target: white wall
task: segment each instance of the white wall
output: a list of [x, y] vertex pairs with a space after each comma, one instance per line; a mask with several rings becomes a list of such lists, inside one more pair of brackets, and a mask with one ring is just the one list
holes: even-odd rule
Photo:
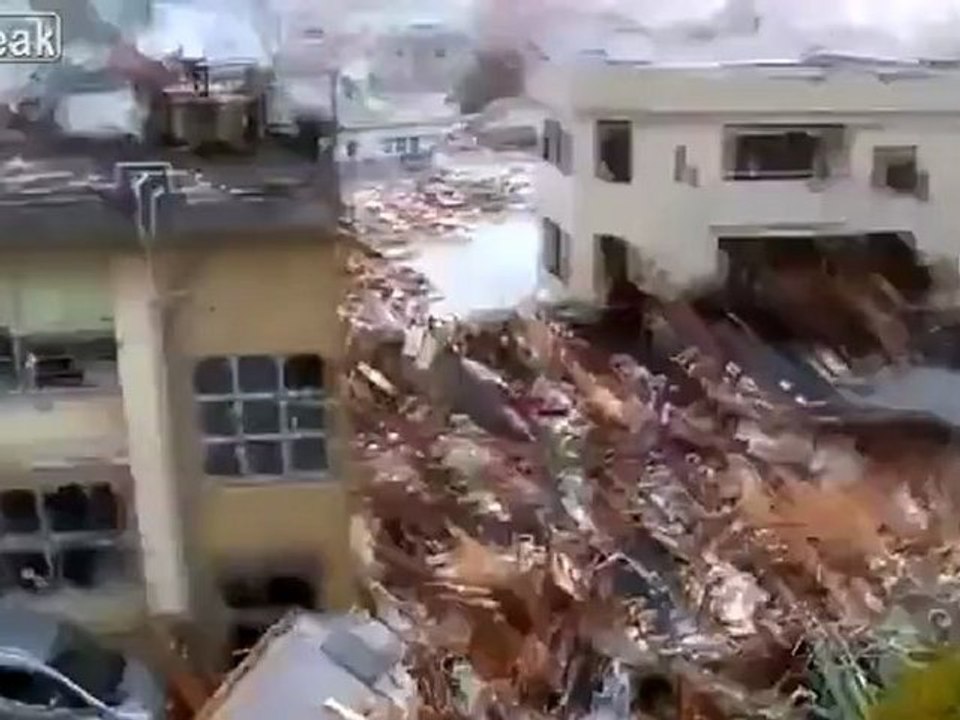
[[[912, 231], [920, 249], [931, 259], [960, 256], [960, 205], [953, 201], [960, 191], [960, 88], [958, 84], [957, 111], [948, 113], [832, 112], [813, 104], [821, 112], [789, 113], [706, 112], [660, 113], [627, 106], [600, 111], [568, 104], [555, 106], [554, 114], [574, 136], [574, 174], [565, 178], [555, 167], [544, 164], [537, 177], [539, 211], [573, 236], [572, 271], [566, 290], [578, 297], [591, 298], [598, 292], [595, 270], [595, 234], [611, 234], [627, 238], [641, 254], [667, 273], [677, 289], [714, 276], [719, 270], [718, 236], [783, 234], [788, 223], [790, 231], [811, 234], [840, 234], [877, 231]], [[806, 181], [725, 182], [722, 170], [723, 125], [745, 122], [782, 123], [839, 123], [848, 126], [849, 171], [815, 191]], [[890, 193], [871, 187], [873, 148], [878, 145], [917, 145], [920, 168], [930, 174], [930, 201]], [[597, 179], [594, 172], [594, 121], [599, 118], [633, 120], [633, 183], [616, 185]], [[687, 163], [698, 168], [698, 187], [673, 181], [676, 146], [686, 145]], [[545, 89], [559, 102], [571, 101], [562, 84]], [[738, 98], [740, 105], [768, 102], [762, 94]], [[671, 102], [693, 105], [698, 98], [672, 94]], [[927, 104], [947, 101], [935, 86]], [[715, 93], [703, 102], [721, 107], [724, 97]], [[621, 69], [611, 69], [610, 87], [623, 78]], [[600, 90], [578, 88], [576, 92], [596, 99]], [[891, 104], [904, 104], [908, 98], [890, 95]], [[657, 88], [664, 98], [669, 89]]]
[[[407, 126], [360, 129], [345, 128], [338, 137], [337, 160], [342, 162], [390, 159], [400, 157], [395, 148], [388, 152], [384, 148], [384, 141], [393, 141], [399, 138], [406, 138], [410, 148], [410, 138], [419, 138], [419, 153], [430, 152], [441, 143], [449, 129], [449, 125], [413, 125]], [[351, 141], [358, 143], [355, 157], [349, 157], [348, 148]]]

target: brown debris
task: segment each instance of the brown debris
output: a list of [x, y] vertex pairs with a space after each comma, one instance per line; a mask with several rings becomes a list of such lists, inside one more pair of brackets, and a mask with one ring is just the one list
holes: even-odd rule
[[[956, 485], [948, 480], [960, 456], [948, 450], [891, 450], [889, 441], [872, 446], [854, 429], [835, 424], [825, 429], [792, 405], [790, 393], [761, 387], [723, 355], [721, 345], [691, 307], [676, 301], [663, 309], [674, 335], [696, 348], [682, 352], [663, 376], [650, 371], [630, 356], [607, 356], [600, 346], [585, 346], [559, 323], [522, 316], [490, 327], [432, 324], [439, 356], [460, 369], [463, 384], [479, 383], [481, 400], [464, 401], [467, 389], [447, 387], [435, 396], [408, 381], [415, 358], [402, 357], [396, 325], [430, 327], [422, 283], [374, 257], [355, 261], [356, 290], [343, 309], [351, 328], [351, 361], [370, 390], [351, 399], [358, 431], [354, 448], [371, 475], [359, 498], [375, 560], [365, 567], [382, 567], [380, 597], [411, 620], [414, 669], [428, 717], [574, 717], [603, 706], [618, 716], [655, 686], [642, 680], [652, 672], [668, 679], [663, 698], [634, 716], [714, 720], [738, 717], [800, 717], [790, 695], [802, 688], [807, 658], [797, 649], [802, 639], [827, 627], [841, 636], [886, 616], [899, 601], [894, 588], [919, 586], [922, 562], [957, 539]], [[871, 325], [889, 355], [903, 355], [898, 334]], [[874, 299], [857, 311], [893, 313], [895, 303]], [[371, 289], [385, 310], [370, 308]]]

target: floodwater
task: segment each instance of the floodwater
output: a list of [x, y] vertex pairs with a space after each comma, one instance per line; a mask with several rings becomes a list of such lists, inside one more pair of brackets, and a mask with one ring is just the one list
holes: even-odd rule
[[416, 255], [406, 263], [424, 274], [442, 296], [433, 307], [438, 314], [460, 316], [515, 307], [537, 291], [539, 256], [539, 233], [534, 213], [517, 211], [497, 220], [484, 220], [466, 234], [465, 239], [427, 239], [416, 243]]

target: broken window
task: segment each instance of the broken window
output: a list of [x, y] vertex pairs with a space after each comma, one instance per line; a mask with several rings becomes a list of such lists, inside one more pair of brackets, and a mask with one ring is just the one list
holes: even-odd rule
[[596, 176], [605, 181], [617, 183], [632, 183], [632, 123], [628, 121], [599, 120], [596, 124]]
[[199, 407], [200, 426], [205, 446], [205, 472], [210, 475], [230, 477], [247, 476], [280, 477], [287, 475], [318, 475], [328, 470], [325, 425], [324, 363], [316, 354], [298, 354], [289, 356], [251, 356], [205, 359], [197, 363], [195, 382]]
[[602, 276], [605, 288], [616, 282], [627, 280], [629, 276], [629, 247], [626, 240], [622, 237], [610, 235], [599, 235], [597, 238]]
[[565, 131], [560, 123], [555, 120], [547, 119], [544, 123], [542, 145], [542, 155], [543, 159], [559, 168], [564, 174], [569, 175], [573, 168], [573, 139], [569, 132]]
[[569, 272], [568, 254], [569, 238], [555, 222], [545, 218], [543, 222], [542, 239], [542, 263], [545, 270], [552, 275], [563, 281], [567, 280]]
[[[8, 343], [0, 342], [0, 352], [11, 352], [9, 356], [17, 382], [21, 389], [29, 391], [62, 388], [114, 388], [118, 385], [116, 341], [111, 335], [101, 335], [80, 337], [76, 334], [32, 335], [9, 339]], [[2, 347], [9, 344], [9, 349]]]
[[316, 566], [313, 561], [302, 561], [292, 562], [287, 558], [263, 562], [238, 564], [222, 575], [219, 583], [221, 596], [231, 618], [232, 631], [228, 649], [232, 664], [256, 643], [262, 633], [291, 609], [318, 610], [318, 584], [315, 580]]
[[737, 180], [782, 179], [807, 179], [825, 175], [821, 133], [815, 130], [767, 128], [736, 130], [729, 140], [732, 157], [727, 160], [733, 164], [727, 167], [727, 177]]
[[0, 493], [0, 515], [2, 519], [2, 535], [17, 535], [17, 543], [0, 551], [0, 587], [38, 592], [64, 584], [86, 589], [97, 587], [109, 581], [125, 578], [129, 572], [123, 531], [126, 527], [121, 500], [109, 483], [78, 484], [70, 483], [38, 492], [26, 489], [8, 490]]
[[902, 194], [916, 194], [920, 185], [921, 175], [918, 165], [917, 146], [881, 146], [874, 148], [873, 167], [873, 183], [875, 187], [886, 188]]

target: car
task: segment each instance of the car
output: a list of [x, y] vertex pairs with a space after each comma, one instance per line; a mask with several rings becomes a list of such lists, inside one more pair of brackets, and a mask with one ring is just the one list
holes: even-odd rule
[[3, 609], [0, 613], [0, 720], [39, 720], [162, 720], [165, 714], [166, 698], [163, 684], [142, 662], [107, 647], [85, 630], [58, 617], [22, 610]]

